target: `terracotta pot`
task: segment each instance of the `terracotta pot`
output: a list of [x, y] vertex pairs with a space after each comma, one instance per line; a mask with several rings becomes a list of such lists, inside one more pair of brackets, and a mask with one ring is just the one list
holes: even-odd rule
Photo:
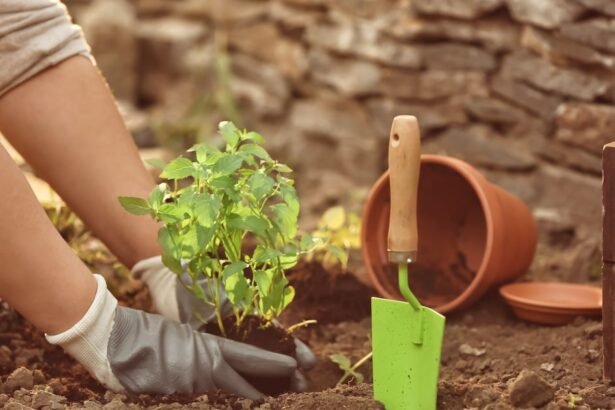
[[[466, 307], [477, 301], [488, 289], [500, 284], [512, 281], [525, 273], [533, 258], [537, 239], [536, 226], [531, 213], [527, 206], [516, 197], [488, 181], [472, 166], [460, 160], [444, 156], [422, 155], [418, 198], [418, 216], [419, 246], [417, 262], [410, 266], [410, 287], [423, 304], [444, 313]], [[370, 192], [363, 212], [362, 225], [362, 254], [371, 282], [380, 295], [387, 298], [402, 299], [397, 286], [397, 265], [387, 263], [387, 238], [390, 203], [389, 198], [389, 177], [387, 172], [376, 183]]]

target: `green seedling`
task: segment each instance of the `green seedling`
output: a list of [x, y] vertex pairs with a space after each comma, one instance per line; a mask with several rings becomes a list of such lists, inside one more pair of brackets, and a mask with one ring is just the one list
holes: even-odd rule
[[347, 268], [350, 250], [360, 248], [360, 219], [358, 215], [354, 213], [347, 213], [342, 206], [337, 206], [329, 209], [324, 213], [318, 224], [318, 229], [311, 233], [310, 237], [315, 245], [312, 251], [306, 254], [306, 260], [310, 261], [315, 260], [322, 264], [325, 269], [332, 271], [337, 267], [341, 267], [342, 271], [345, 272]]
[[[311, 249], [313, 241], [309, 238], [299, 241], [297, 237], [297, 223], [299, 212], [299, 203], [293, 180], [289, 176], [292, 170], [288, 166], [272, 159], [262, 145], [263, 137], [257, 133], [238, 129], [232, 122], [221, 122], [218, 130], [226, 142], [225, 149], [199, 143], [189, 150], [194, 154], [194, 160], [179, 156], [164, 167], [161, 177], [170, 181], [158, 185], [147, 198], [121, 197], [120, 202], [125, 209], [136, 215], [149, 215], [162, 223], [159, 233], [159, 240], [163, 248], [162, 262], [177, 275], [188, 274], [194, 285], [187, 287], [197, 298], [215, 308], [217, 322], [221, 332], [225, 335], [221, 306], [221, 289], [225, 291], [232, 305], [237, 327], [248, 315], [258, 315], [269, 321], [278, 317], [294, 298], [294, 290], [284, 272], [296, 265], [300, 253]], [[212, 285], [205, 290], [196, 282], [207, 278]], [[247, 241], [253, 245], [249, 251], [245, 245]]]
[[340, 353], [331, 355], [329, 357], [333, 362], [337, 364], [344, 373], [340, 379], [337, 384], [339, 385], [352, 378], [358, 383], [362, 383], [364, 380], [364, 375], [358, 371], [358, 368], [372, 358], [372, 352], [370, 352], [360, 359], [353, 365], [350, 358], [345, 355]]
[[583, 399], [582, 397], [573, 393], [569, 393], [567, 397], [567, 407], [570, 408], [576, 408], [577, 406], [578, 405], [582, 403]]

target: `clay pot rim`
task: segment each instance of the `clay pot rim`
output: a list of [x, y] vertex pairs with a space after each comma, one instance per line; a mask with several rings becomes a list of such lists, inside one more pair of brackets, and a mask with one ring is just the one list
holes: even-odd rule
[[[558, 282], [520, 282], [510, 284], [500, 287], [499, 292], [506, 302], [513, 305], [530, 308], [542, 309], [546, 309], [554, 312], [559, 311], [590, 312], [597, 311], [602, 309], [602, 290], [600, 287], [582, 284]], [[548, 292], [556, 292], [564, 288], [569, 291], [576, 292], [580, 298], [574, 303], [565, 303], [549, 302], [538, 299], [520, 296], [516, 293], [520, 289], [529, 288], [541, 288]], [[593, 298], [586, 297], [593, 294]], [[597, 303], [592, 303], [592, 301], [597, 301]], [[580, 304], [579, 299], [582, 301]]]
[[[481, 174], [470, 165], [460, 160], [450, 157], [438, 155], [424, 154], [421, 157], [421, 163], [443, 165], [457, 173], [468, 183], [479, 200], [485, 220], [486, 232], [486, 242], [484, 251], [480, 265], [471, 283], [458, 295], [452, 300], [442, 305], [434, 307], [437, 311], [444, 314], [454, 310], [464, 303], [475, 292], [487, 270], [486, 266], [491, 259], [491, 255], [493, 251], [494, 235], [494, 217], [485, 192], [484, 185], [488, 183]], [[372, 282], [379, 293], [393, 299], [397, 299], [398, 295], [393, 295], [384, 288], [380, 283], [370, 265], [366, 267]], [[390, 178], [388, 169], [376, 182], [370, 192], [368, 205], [370, 209], [376, 198], [372, 193], [382, 190], [382, 185]], [[364, 260], [371, 260], [367, 247], [363, 247], [362, 252]], [[367, 224], [367, 212], [368, 206], [365, 206], [362, 217]], [[362, 235], [368, 235], [366, 229], [362, 229]]]

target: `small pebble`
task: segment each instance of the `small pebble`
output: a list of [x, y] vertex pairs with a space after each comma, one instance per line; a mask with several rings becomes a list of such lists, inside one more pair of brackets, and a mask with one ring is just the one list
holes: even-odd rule
[[486, 353], [486, 349], [482, 348], [484, 349], [475, 348], [467, 344], [461, 344], [458, 349], [461, 354], [477, 356], [481, 356], [485, 354]]

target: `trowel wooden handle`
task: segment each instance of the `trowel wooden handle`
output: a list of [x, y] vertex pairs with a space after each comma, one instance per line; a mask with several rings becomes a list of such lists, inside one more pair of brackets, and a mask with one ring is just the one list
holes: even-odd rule
[[417, 208], [417, 200], [420, 165], [420, 132], [417, 119], [413, 116], [398, 116], [394, 118], [390, 134], [388, 155], [391, 205], [389, 223], [388, 241], [389, 261], [398, 263], [406, 262], [410, 259], [414, 260], [418, 249]]

